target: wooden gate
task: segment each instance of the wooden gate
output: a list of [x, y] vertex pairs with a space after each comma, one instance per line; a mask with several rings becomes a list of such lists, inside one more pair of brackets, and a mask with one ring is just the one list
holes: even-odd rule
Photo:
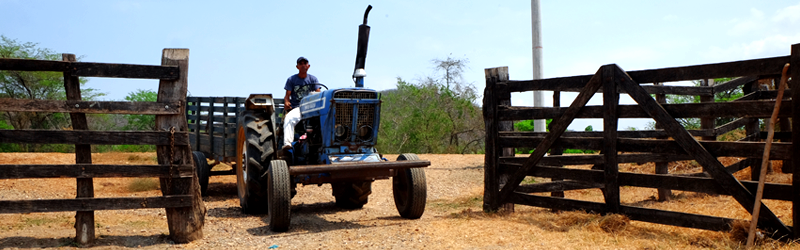
[[[753, 212], [757, 182], [738, 180], [731, 174], [749, 166], [755, 174], [760, 166], [752, 162], [762, 156], [765, 143], [752, 141], [724, 142], [714, 140], [716, 136], [744, 126], [749, 134], [745, 140], [765, 139], [766, 134], [758, 130], [757, 118], [770, 118], [775, 102], [776, 91], [753, 90], [751, 86], [758, 80], [779, 78], [784, 65], [791, 62], [790, 98], [782, 99], [779, 117], [784, 121], [800, 119], [800, 103], [792, 103], [793, 99], [800, 98], [800, 91], [796, 91], [800, 77], [800, 43], [791, 47], [791, 56], [691, 66], [626, 72], [614, 64], [602, 66], [594, 75], [589, 75], [526, 81], [509, 81], [507, 67], [486, 69], [486, 86], [483, 105], [486, 133], [484, 211], [496, 211], [509, 204], [519, 204], [564, 210], [582, 210], [601, 213], [618, 213], [640, 221], [712, 230], [727, 230], [734, 219], [629, 206], [620, 204], [620, 186], [658, 188], [662, 197], [669, 190], [677, 190], [730, 195], [749, 212]], [[800, 131], [800, 123], [784, 124], [784, 130], [774, 138], [782, 140], [771, 145], [770, 160], [787, 160], [785, 168], [794, 172], [792, 185], [766, 183], [764, 199], [793, 201], [793, 221], [800, 221], [800, 160], [789, 161], [795, 155], [800, 155], [800, 134], [786, 131]], [[578, 96], [567, 109], [555, 103], [553, 108], [514, 107], [510, 105], [510, 93], [535, 90], [552, 90], [557, 101], [561, 91], [579, 91]], [[762, 202], [758, 226], [774, 233], [776, 237], [791, 235], [797, 239], [800, 233], [786, 225]], [[510, 120], [551, 119], [550, 132], [544, 133], [511, 131]], [[618, 131], [618, 118], [653, 118], [660, 129], [647, 131]], [[565, 132], [568, 126], [575, 118], [603, 118], [604, 132]], [[665, 162], [693, 160], [703, 166], [704, 172], [686, 175], [667, 174]], [[563, 198], [563, 191], [602, 187], [605, 203]], [[733, 80], [713, 86], [688, 87], [680, 86], [663, 86], [664, 82], [719, 78], [738, 77]], [[656, 174], [619, 172], [618, 163], [657, 162]], [[728, 102], [713, 102], [714, 93], [734, 88], [744, 86], [745, 97]], [[663, 104], [663, 94], [705, 96], [703, 103]], [[686, 130], [675, 119], [687, 117], [703, 118], [701, 130]], [[599, 155], [559, 155], [560, 148], [601, 150]], [[723, 156], [748, 157], [744, 161], [725, 167], [717, 158]], [[529, 157], [515, 157], [509, 148], [536, 147]], [[519, 185], [526, 176], [551, 178], [551, 182]], [[586, 106], [589, 99], [597, 92], [603, 93], [603, 106]], [[619, 105], [619, 93], [627, 93], [639, 105]], [[717, 117], [731, 117], [739, 119], [715, 128], [712, 119]], [[593, 164], [593, 169], [567, 168], [563, 166]], [[550, 196], [542, 195], [543, 192], [555, 192]]]
[[[183, 243], [202, 238], [202, 231], [206, 209], [200, 196], [190, 150], [185, 115], [189, 49], [164, 49], [160, 66], [77, 62], [73, 54], [63, 54], [63, 61], [26, 60], [22, 59], [0, 59], [0, 70], [29, 71], [51, 71], [64, 72], [64, 83], [66, 90], [67, 100], [0, 99], [0, 111], [15, 112], [51, 112], [70, 113], [73, 130], [0, 130], [0, 143], [75, 144], [76, 164], [58, 165], [30, 165], [24, 164], [0, 165], [0, 179], [37, 178], [77, 178], [77, 197], [73, 199], [27, 200], [11, 200], [0, 201], [0, 213], [19, 213], [76, 211], [76, 241], [81, 244], [91, 244], [95, 236], [94, 211], [147, 208], [166, 208], [170, 237], [176, 242]], [[103, 77], [160, 79], [157, 102], [137, 102], [85, 101], [81, 100], [79, 77]], [[162, 197], [140, 197], [94, 198], [93, 177], [160, 177]], [[108, 165], [92, 164], [91, 145], [122, 145], [157, 145], [158, 165]], [[156, 131], [88, 131], [85, 113], [126, 114], [141, 114], [156, 115]]]

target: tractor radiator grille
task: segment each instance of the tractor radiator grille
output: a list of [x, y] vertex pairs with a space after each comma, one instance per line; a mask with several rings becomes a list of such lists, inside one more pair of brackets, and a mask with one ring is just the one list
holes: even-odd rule
[[[375, 120], [376, 104], [361, 104], [339, 103], [335, 103], [335, 110], [336, 108], [335, 123], [337, 125], [342, 125], [346, 127], [348, 131], [347, 135], [352, 134], [352, 131], [359, 128], [364, 125], [371, 127], [371, 129], [376, 129], [374, 125]], [[343, 138], [336, 138], [336, 141], [351, 141], [350, 135]], [[357, 115], [356, 124], [352, 124], [353, 119], [353, 115]], [[354, 110], [356, 106], [358, 110], [358, 114], [354, 114]], [[364, 141], [362, 140], [356, 139], [356, 141]]]
[[377, 99], [377, 93], [375, 92], [359, 91], [339, 91], [335, 93], [333, 98], [338, 99], [338, 98], [347, 99]]

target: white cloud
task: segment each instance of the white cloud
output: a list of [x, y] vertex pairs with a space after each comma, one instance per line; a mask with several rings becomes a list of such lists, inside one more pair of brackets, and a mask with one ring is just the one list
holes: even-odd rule
[[798, 5], [791, 6], [781, 9], [777, 11], [775, 16], [773, 16], [772, 21], [780, 23], [783, 22], [787, 22], [790, 24], [794, 24], [800, 22], [800, 3], [796, 4]]
[[707, 52], [701, 53], [705, 58], [717, 61], [724, 61], [750, 59], [776, 56], [787, 55], [791, 52], [789, 50], [791, 45], [800, 41], [800, 32], [789, 35], [778, 34], [750, 42], [733, 45], [726, 48], [712, 47]]
[[730, 21], [733, 23], [733, 27], [729, 30], [728, 29], [728, 34], [734, 36], [740, 36], [749, 34], [760, 29], [766, 25], [763, 12], [754, 8], [750, 10], [751, 15], [744, 20], [734, 19]]

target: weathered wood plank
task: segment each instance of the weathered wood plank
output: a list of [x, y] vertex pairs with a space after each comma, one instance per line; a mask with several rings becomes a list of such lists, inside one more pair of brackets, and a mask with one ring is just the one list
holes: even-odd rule
[[[761, 152], [763, 152], [764, 142], [750, 142], [742, 141], [736, 142], [714, 141], [703, 141], [699, 143], [715, 156], [720, 157], [724, 156], [745, 157], [761, 157]], [[656, 139], [640, 139], [620, 138], [618, 141], [618, 150], [622, 152], [649, 152], [669, 154], [685, 154], [685, 152], [676, 141], [672, 140]], [[598, 150], [602, 150], [603, 138], [558, 138], [555, 143], [556, 146], [567, 148]], [[540, 138], [520, 137], [501, 137], [496, 141], [505, 147], [533, 147], [544, 140]], [[787, 160], [792, 158], [791, 149], [791, 144], [787, 143], [775, 142], [772, 147], [770, 158], [777, 160]]]
[[[94, 215], [94, 211], [78, 211], [75, 217], [76, 221], [74, 225], [76, 232], [76, 242], [83, 244], [91, 244], [95, 238], [95, 232], [94, 228], [95, 224]], [[66, 98], [70, 101], [81, 101], [80, 81], [78, 77], [64, 71], [63, 78]], [[93, 180], [90, 178], [76, 178], [76, 194], [77, 198], [90, 198], [94, 196]], [[79, 164], [92, 164], [91, 145], [80, 143], [75, 143], [75, 161]], [[73, 130], [88, 130], [88, 124], [84, 113], [69, 113]], [[62, 54], [62, 60], [66, 62], [73, 62], [77, 59], [74, 54]]]
[[730, 90], [746, 84], [751, 83], [758, 80], [760, 78], [757, 76], [745, 76], [743, 77], [739, 77], [726, 82], [719, 83], [715, 83], [713, 87], [713, 93], [720, 93], [724, 91]]
[[149, 208], [161, 208], [182, 207], [191, 206], [192, 195], [171, 195], [173, 196], [153, 197], [137, 197], [115, 198], [88, 198], [66, 199], [36, 200], [28, 200], [0, 201], [0, 213], [22, 213], [45, 212], [82, 211], [107, 210], [136, 209]]
[[[604, 158], [602, 154], [597, 154], [593, 155], [550, 155], [541, 159], [537, 166], [557, 166], [580, 165], [584, 165], [603, 164]], [[691, 156], [678, 154], [622, 154], [617, 156], [619, 163], [634, 163], [657, 162], [668, 162], [689, 160], [693, 159]], [[527, 157], [500, 157], [499, 163], [519, 164], [522, 165]]]
[[[702, 229], [723, 231], [731, 229], [729, 226], [733, 219], [677, 212], [659, 210], [627, 206], [620, 206], [620, 212], [631, 219], [636, 220], [661, 224]], [[582, 210], [586, 212], [601, 213], [606, 213], [603, 203], [575, 200], [556, 197], [549, 197], [514, 193], [509, 199], [514, 203], [547, 208], [562, 210]]]
[[[719, 186], [713, 178], [670, 174], [644, 174], [624, 172], [619, 172], [619, 185], [650, 188], [660, 188], [723, 195], [729, 195], [727, 191]], [[604, 170], [592, 169], [578, 169], [543, 166], [536, 166], [527, 173], [528, 176], [532, 176], [546, 178], [561, 178], [579, 182], [589, 185], [593, 184], [602, 186], [604, 181]], [[765, 199], [783, 200], [791, 200], [792, 190], [791, 185], [783, 184], [767, 183], [765, 186]], [[754, 193], [757, 187], [757, 182], [751, 181], [742, 181], [743, 186]], [[511, 170], [516, 170], [520, 168], [519, 164], [512, 165], [501, 163], [501, 166], [508, 168]]]
[[604, 159], [604, 191], [603, 193], [608, 212], [614, 213], [618, 213], [620, 208], [620, 195], [618, 175], [618, 162], [617, 158], [618, 154], [617, 148], [618, 112], [619, 100], [613, 67], [604, 67], [602, 70], [603, 108], [603, 126], [604, 142], [602, 150]]
[[[774, 101], [737, 101], [735, 102], [705, 103], [665, 104], [663, 107], [669, 115], [675, 118], [731, 117], [740, 118], [744, 117], [761, 118], [770, 117], [774, 105]], [[566, 108], [542, 108], [507, 106], [500, 106], [498, 109], [498, 118], [502, 120], [545, 119], [557, 118], [565, 114]], [[637, 105], [619, 105], [619, 118], [651, 118]], [[602, 118], [602, 106], [586, 106], [582, 111], [577, 114], [576, 118]], [[779, 117], [789, 117], [791, 113], [790, 109], [791, 105], [791, 101], [786, 100], [782, 102]]]
[[[709, 95], [713, 94], [713, 89], [709, 87], [683, 86], [656, 86], [642, 85], [641, 87], [650, 94], [660, 94], [683, 95], [693, 95], [691, 96], [700, 95]], [[620, 91], [620, 93], [625, 93], [624, 91]]]
[[[71, 131], [65, 130], [0, 130], [0, 142], [5, 143], [24, 143], [47, 144], [74, 144], [111, 145], [169, 145], [170, 132], [148, 131], [81, 131], [75, 130]], [[176, 132], [175, 135], [176, 140], [174, 145], [185, 146], [188, 144], [188, 136], [186, 132]]]
[[0, 98], [0, 111], [21, 112], [47, 112], [70, 113], [112, 114], [178, 114], [181, 104], [177, 102], [162, 103], [160, 102], [128, 102], [106, 101], [54, 100], [10, 99], [12, 98]]
[[[176, 208], [167, 208], [166, 211], [170, 237], [174, 241], [180, 243], [186, 243], [203, 238], [203, 230], [206, 208], [201, 198], [200, 189], [195, 170], [192, 178], [183, 179], [165, 178], [160, 179], [162, 195], [191, 195], [191, 206]], [[180, 77], [174, 80], [159, 80], [158, 101], [167, 102], [174, 101], [185, 102], [188, 86], [188, 71], [189, 49], [164, 49], [162, 53], [162, 65], [178, 66]], [[174, 143], [183, 145], [175, 148], [163, 144], [156, 147], [158, 164], [194, 165], [188, 143], [188, 135], [181, 138], [175, 138]], [[177, 133], [188, 133], [185, 109], [182, 108], [178, 115], [156, 115], [156, 131], [168, 131], [173, 130]]]
[[527, 171], [536, 165], [539, 161], [553, 145], [558, 138], [565, 132], [568, 126], [575, 118], [579, 112], [602, 85], [601, 75], [604, 68], [609, 66], [602, 66], [594, 77], [586, 85], [563, 115], [551, 123], [550, 133], [539, 143], [522, 168], [518, 170], [511, 176], [511, 180], [505, 184], [500, 191], [499, 198], [501, 201], [507, 199], [524, 178]]
[[168, 80], [177, 79], [179, 75], [178, 67], [172, 66], [145, 65], [125, 64], [100, 63], [82, 62], [67, 62], [40, 60], [18, 59], [0, 58], [0, 70], [35, 71], [58, 71], [68, 73], [74, 76], [93, 77], [137, 78], [144, 79], [163, 79]]
[[[618, 131], [618, 137], [623, 138], [648, 138], [663, 137], [667, 136], [667, 132], [662, 130], [637, 130], [635, 131]], [[534, 138], [544, 138], [548, 132], [515, 131], [501, 131], [498, 135], [505, 137], [515, 137], [522, 136]], [[562, 137], [593, 137], [598, 138], [603, 137], [603, 131], [588, 131], [586, 132], [567, 132], [563, 133]], [[688, 130], [694, 136], [704, 136], [713, 135], [717, 132], [713, 130]]]
[[565, 191], [585, 189], [596, 188], [603, 188], [605, 185], [598, 183], [591, 183], [572, 181], [554, 181], [545, 183], [525, 184], [520, 185], [513, 191], [521, 193], [530, 193], [553, 192], [561, 192]]
[[[624, 89], [626, 89], [629, 95], [655, 120], [663, 125], [665, 130], [670, 132], [670, 134], [687, 153], [694, 157], [697, 162], [701, 164], [706, 171], [714, 177], [718, 184], [727, 190], [731, 195], [735, 199], [747, 210], [752, 213], [755, 197], [731, 174], [727, 172], [722, 164], [696, 140], [660, 105], [648, 94], [627, 74], [621, 69], [617, 67], [618, 84]], [[763, 226], [775, 231], [780, 235], [788, 235], [792, 233], [789, 228], [781, 222], [769, 208], [762, 204], [761, 211], [759, 218], [763, 221]]]
[[[656, 69], [635, 71], [627, 72], [636, 83], [646, 83], [680, 81], [714, 78], [733, 77], [761, 75], [770, 75], [779, 74], [784, 64], [790, 61], [789, 56], [777, 57], [720, 63]], [[538, 80], [518, 81], [508, 81], [508, 90], [512, 92], [520, 92], [537, 90], [576, 91], [580, 91], [587, 83], [591, 79], [592, 75], [583, 75], [579, 76], [552, 78]]]
[[[800, 222], [800, 159], [791, 161], [793, 193], [792, 218], [794, 222]], [[800, 62], [800, 44], [794, 44], [791, 46], [790, 65], [789, 74], [792, 80], [789, 82], [791, 90], [800, 90]], [[791, 108], [792, 112], [792, 143], [793, 147], [792, 152], [793, 155], [800, 155], [800, 101], [794, 103]], [[792, 100], [800, 100], [800, 91], [792, 91], [790, 97], [791, 95]], [[793, 239], [800, 239], [800, 228], [796, 227], [793, 233]]]
[[172, 176], [173, 178], [190, 177], [194, 166], [188, 165], [178, 165], [173, 173], [169, 174], [169, 165], [120, 165], [98, 164], [80, 164], [18, 165], [5, 164], [0, 166], [0, 179], [42, 178], [94, 178], [117, 177], [165, 177]]
[[[720, 135], [724, 134], [742, 127], [746, 125], [749, 121], [749, 119], [744, 118], [740, 118], [720, 126], [714, 129], [715, 130], [715, 134]], [[695, 137], [697, 135], [691, 134]]]

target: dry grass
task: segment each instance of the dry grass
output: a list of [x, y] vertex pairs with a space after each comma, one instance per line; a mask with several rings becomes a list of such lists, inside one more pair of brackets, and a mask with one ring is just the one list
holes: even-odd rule
[[[624, 205], [700, 214], [738, 219], [730, 232], [717, 232], [634, 221], [620, 215], [605, 215], [573, 211], [555, 212], [549, 209], [517, 205], [515, 213], [482, 213], [482, 156], [420, 155], [434, 164], [427, 169], [429, 192], [428, 208], [423, 218], [416, 220], [397, 220], [390, 195], [390, 183], [375, 182], [375, 194], [364, 210], [330, 212], [327, 203], [316, 197], [308, 198], [308, 189], [317, 191], [319, 187], [304, 187], [295, 199], [310, 204], [296, 205], [296, 230], [279, 236], [257, 233], [266, 226], [260, 216], [243, 216], [239, 213], [235, 190], [235, 178], [228, 176], [215, 177], [212, 182], [215, 195], [205, 199], [210, 211], [206, 219], [206, 239], [190, 244], [186, 248], [230, 248], [230, 240], [242, 238], [234, 244], [260, 242], [275, 242], [283, 248], [358, 248], [359, 241], [373, 241], [378, 248], [423, 248], [444, 249], [737, 249], [743, 249], [749, 220], [749, 213], [731, 197], [678, 191], [674, 191], [670, 202], [657, 202], [655, 189], [631, 187], [621, 187], [621, 200]], [[99, 234], [142, 237], [136, 235], [160, 235], [167, 232], [163, 209], [97, 211]], [[57, 213], [7, 214], [0, 216], [0, 243], [23, 231], [37, 239], [74, 234], [72, 227], [74, 213]], [[47, 179], [43, 180], [0, 180], [0, 190], [4, 200], [42, 198], [74, 198], [75, 179]], [[161, 196], [157, 189], [132, 193], [127, 188], [133, 178], [96, 178], [95, 183], [96, 197], [147, 196]], [[49, 164], [74, 161], [74, 154], [2, 154], [0, 164]], [[155, 153], [110, 153], [92, 155], [95, 163], [120, 164], [155, 164]], [[791, 225], [791, 202], [766, 200], [765, 204], [787, 225]], [[565, 191], [566, 198], [599, 202], [603, 201], [602, 193], [597, 189]], [[766, 238], [758, 240], [756, 249], [799, 249], [800, 245]], [[670, 163], [670, 173], [693, 173], [702, 171], [701, 167], [691, 161]], [[654, 163], [640, 164], [620, 164], [620, 170], [625, 172], [654, 173]], [[767, 175], [769, 182], [790, 183], [791, 175], [781, 173], [777, 160], [773, 165], [774, 173]], [[737, 162], [740, 158], [720, 158], [725, 166]], [[735, 174], [738, 178], [749, 179], [749, 169]], [[153, 244], [148, 248], [166, 248], [169, 244]], [[325, 198], [331, 199], [329, 190], [318, 192]], [[53, 233], [50, 226], [63, 230]], [[549, 180], [536, 178], [537, 184]], [[316, 246], [318, 240], [326, 245]], [[351, 245], [340, 245], [345, 240]]]
[[158, 190], [160, 185], [158, 179], [156, 178], [136, 178], [132, 180], [131, 180], [127, 187], [128, 191], [133, 192], [141, 192], [154, 190]]

